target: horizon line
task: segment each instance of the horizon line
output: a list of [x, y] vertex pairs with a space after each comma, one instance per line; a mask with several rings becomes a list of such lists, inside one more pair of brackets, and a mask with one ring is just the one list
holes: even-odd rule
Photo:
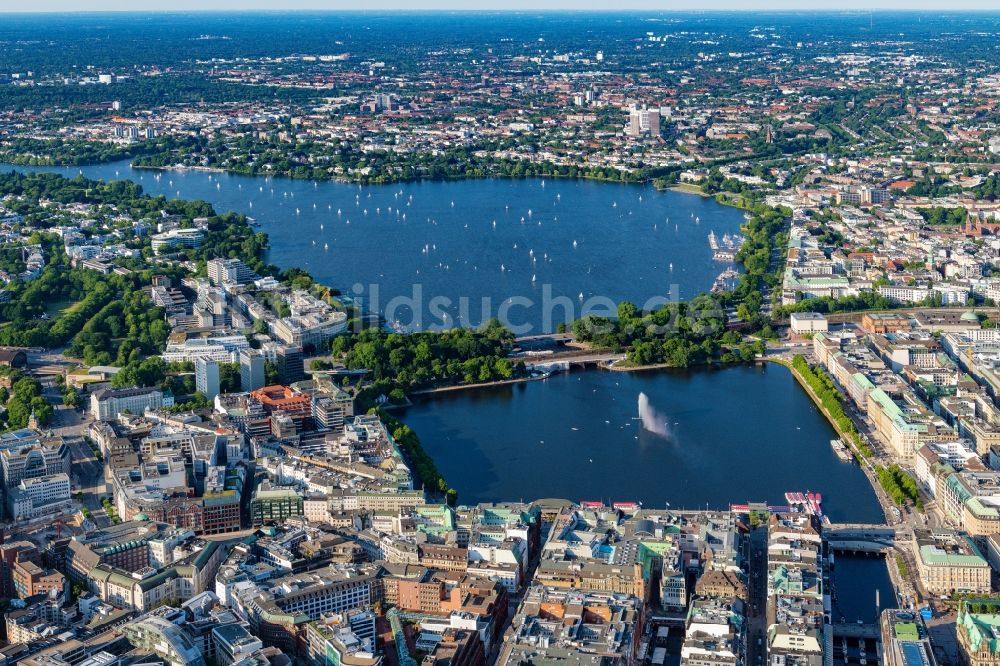
[[366, 14], [385, 13], [416, 14], [420, 13], [437, 14], [491, 14], [495, 13], [518, 14], [556, 13], [569, 14], [753, 14], [866, 14], [879, 12], [902, 14], [1000, 14], [1000, 5], [994, 8], [956, 7], [922, 8], [875, 7], [865, 8], [835, 8], [829, 7], [807, 8], [712, 8], [708, 9], [682, 8], [670, 9], [634, 8], [628, 9], [594, 8], [582, 9], [557, 7], [521, 8], [466, 8], [460, 9], [396, 7], [386, 7], [369, 9], [296, 7], [288, 8], [228, 8], [220, 7], [175, 9], [171, 8], [123, 9], [56, 9], [12, 10], [0, 8], [0, 15], [15, 16], [35, 16], [56, 14], [74, 16], [88, 15], [165, 14], [283, 14], [294, 13], [337, 14]]

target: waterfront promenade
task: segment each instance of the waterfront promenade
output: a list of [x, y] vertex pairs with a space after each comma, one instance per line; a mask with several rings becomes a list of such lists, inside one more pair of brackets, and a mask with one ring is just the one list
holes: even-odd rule
[[[908, 542], [912, 540], [914, 527], [926, 528], [932, 521], [909, 506], [897, 506], [882, 488], [877, 476], [877, 468], [892, 463], [882, 452], [883, 448], [855, 409], [848, 405], [845, 411], [853, 423], [858, 434], [873, 453], [869, 457], [862, 456], [855, 446], [851, 434], [843, 431], [812, 389], [790, 361], [781, 357], [768, 357], [766, 361], [778, 363], [787, 367], [800, 385], [842, 439], [852, 447], [859, 465], [872, 486], [884, 514], [886, 524], [895, 528], [898, 541]], [[918, 592], [923, 592], [914, 558], [909, 548], [894, 543], [892, 548], [886, 551], [886, 562], [892, 583], [900, 603], [916, 600]], [[900, 570], [897, 558], [901, 558], [908, 573], [905, 578]], [[838, 390], [842, 397], [846, 394], [838, 384]]]

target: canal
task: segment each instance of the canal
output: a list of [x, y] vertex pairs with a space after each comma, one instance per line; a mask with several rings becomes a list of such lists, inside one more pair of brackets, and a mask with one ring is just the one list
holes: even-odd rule
[[836, 594], [833, 600], [832, 622], [844, 622], [851, 623], [860, 620], [867, 624], [876, 622], [882, 610], [898, 607], [895, 594], [887, 568], [892, 562], [880, 557], [857, 555], [836, 555], [832, 578]]

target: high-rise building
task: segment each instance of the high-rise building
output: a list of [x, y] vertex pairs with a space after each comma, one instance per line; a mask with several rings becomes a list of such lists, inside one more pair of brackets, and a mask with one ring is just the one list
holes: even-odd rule
[[627, 135], [633, 137], [637, 137], [641, 136], [641, 123], [640, 119], [641, 111], [633, 108], [630, 111], [628, 123], [626, 131]]
[[204, 394], [209, 400], [213, 400], [220, 392], [220, 375], [218, 362], [203, 358], [199, 358], [195, 360], [196, 382], [196, 386], [197, 390]]
[[344, 391], [338, 391], [334, 394], [328, 394], [324, 393], [313, 396], [312, 403], [312, 416], [317, 427], [329, 429], [341, 433], [344, 429], [345, 420], [354, 416], [353, 403], [353, 398]]
[[241, 351], [239, 358], [241, 379], [241, 391], [248, 392], [255, 390], [264, 386], [266, 382], [265, 363], [264, 355], [260, 351], [251, 349], [246, 349]]
[[227, 284], [244, 284], [260, 278], [255, 272], [238, 259], [215, 258], [207, 262], [207, 270], [209, 279], [213, 285], [220, 286]]
[[390, 111], [394, 110], [394, 102], [391, 94], [383, 93], [377, 93], [375, 96], [375, 103], [376, 111]]
[[648, 136], [656, 138], [660, 137], [660, 131], [659, 122], [660, 118], [659, 109], [653, 109], [643, 108], [637, 104], [633, 104], [629, 110], [629, 120], [625, 130], [628, 136], [635, 137]]
[[276, 358], [279, 380], [281, 384], [287, 385], [304, 379], [304, 362], [302, 348], [295, 346], [283, 346], [278, 348]]

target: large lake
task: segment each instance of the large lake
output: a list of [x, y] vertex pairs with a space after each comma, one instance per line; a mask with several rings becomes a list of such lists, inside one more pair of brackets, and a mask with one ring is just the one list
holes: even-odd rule
[[366, 187], [333, 182], [318, 182], [189, 171], [132, 170], [127, 161], [83, 167], [15, 167], [22, 171], [46, 171], [105, 180], [131, 178], [152, 194], [210, 201], [218, 211], [236, 210], [254, 217], [271, 238], [270, 261], [283, 268], [302, 267], [322, 282], [362, 298], [369, 308], [416, 329], [474, 323], [508, 312], [504, 318], [520, 334], [552, 331], [558, 323], [577, 318], [586, 311], [601, 314], [625, 298], [641, 305], [652, 299], [687, 299], [710, 288], [716, 276], [728, 265], [713, 261], [707, 234], [735, 234], [743, 220], [742, 212], [701, 197], [642, 186], [561, 179], [437, 181]]
[[[591, 371], [570, 373], [524, 384], [442, 393], [406, 409], [403, 418], [416, 432], [444, 475], [457, 488], [461, 502], [532, 499], [542, 496], [579, 500], [640, 501], [649, 507], [669, 504], [675, 508], [723, 508], [752, 500], [784, 505], [785, 491], [821, 491], [826, 514], [835, 522], [882, 522], [884, 517], [867, 479], [857, 465], [840, 462], [829, 446], [835, 432], [783, 366], [739, 366], [717, 370], [634, 372]], [[661, 434], [645, 429], [637, 416], [640, 393], [646, 394], [652, 424]]]

